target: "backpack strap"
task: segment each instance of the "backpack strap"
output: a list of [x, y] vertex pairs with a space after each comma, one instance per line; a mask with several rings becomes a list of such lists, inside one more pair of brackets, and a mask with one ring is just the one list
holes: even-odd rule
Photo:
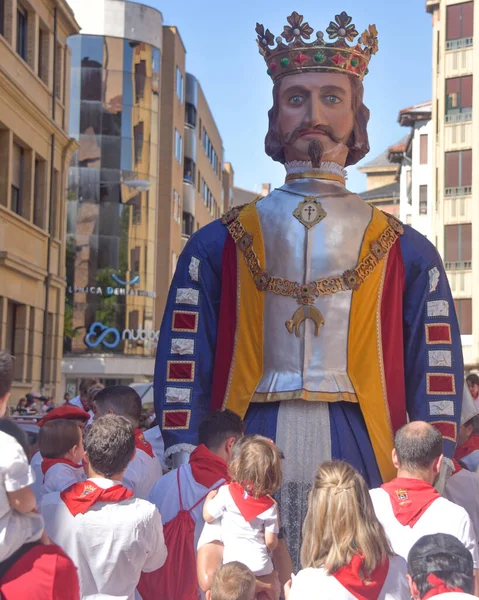
[[177, 472], [177, 481], [179, 497], [180, 509], [180, 511], [184, 511], [183, 507], [181, 491], [180, 478], [180, 471], [181, 467], [178, 467]]
[[187, 511], [190, 512], [196, 508], [200, 503], [204, 501], [208, 494], [212, 491], [213, 491], [217, 490], [224, 485], [224, 483], [221, 483], [216, 487], [212, 489], [211, 489], [201, 498]]

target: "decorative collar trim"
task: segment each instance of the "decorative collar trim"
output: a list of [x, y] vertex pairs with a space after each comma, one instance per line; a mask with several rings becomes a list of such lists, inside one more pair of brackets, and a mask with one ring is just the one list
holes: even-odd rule
[[286, 170], [287, 175], [308, 173], [314, 173], [318, 175], [327, 174], [337, 175], [341, 177], [345, 180], [347, 179], [347, 171], [339, 164], [332, 162], [322, 162], [319, 168], [313, 168], [311, 161], [292, 161], [284, 165]]

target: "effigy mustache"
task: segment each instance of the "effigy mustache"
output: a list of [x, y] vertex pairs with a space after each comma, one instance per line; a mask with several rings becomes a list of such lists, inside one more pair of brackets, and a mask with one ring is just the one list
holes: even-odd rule
[[303, 124], [295, 129], [293, 132], [284, 135], [283, 140], [284, 144], [289, 145], [293, 144], [300, 136], [306, 133], [321, 132], [328, 136], [332, 141], [339, 144], [341, 140], [337, 137], [331, 127], [324, 125], [317, 125]]

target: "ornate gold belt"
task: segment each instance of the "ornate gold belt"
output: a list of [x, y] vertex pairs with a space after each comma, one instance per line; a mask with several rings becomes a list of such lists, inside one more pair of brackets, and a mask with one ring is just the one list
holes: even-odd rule
[[279, 277], [270, 276], [260, 263], [254, 248], [253, 236], [245, 230], [239, 218], [243, 206], [233, 208], [223, 216], [222, 220], [239, 249], [243, 254], [249, 272], [253, 278], [257, 289], [262, 292], [268, 291], [278, 295], [295, 298], [300, 307], [285, 325], [290, 333], [295, 333], [299, 338], [299, 327], [304, 320], [311, 319], [315, 325], [315, 336], [319, 335], [320, 328], [324, 323], [324, 318], [320, 311], [313, 305], [320, 296], [329, 295], [345, 291], [357, 291], [388, 253], [400, 235], [404, 233], [402, 222], [387, 214], [388, 226], [376, 241], [371, 242], [369, 254], [352, 269], [346, 270], [343, 274], [316, 280], [303, 284]]

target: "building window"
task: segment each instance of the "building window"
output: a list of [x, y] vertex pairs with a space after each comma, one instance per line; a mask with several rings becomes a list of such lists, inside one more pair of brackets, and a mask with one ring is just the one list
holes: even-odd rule
[[197, 111], [195, 106], [194, 105], [187, 102], [185, 105], [185, 123], [191, 127], [196, 128], [197, 118]]
[[56, 96], [61, 103], [62, 100], [62, 84], [63, 62], [63, 48], [61, 44], [57, 43], [56, 48], [56, 71], [55, 76]]
[[194, 161], [190, 158], [185, 156], [184, 161], [184, 180], [191, 183], [193, 185], [195, 185], [195, 172], [196, 166]]
[[472, 335], [472, 301], [471, 297], [466, 299], [455, 299], [454, 301], [455, 307], [460, 329], [460, 333], [463, 335]]
[[182, 138], [179, 132], [175, 128], [175, 156], [177, 160], [181, 165], [182, 163], [183, 153], [182, 142]]
[[7, 301], [7, 313], [5, 349], [6, 352], [15, 357], [15, 334], [17, 327], [17, 313], [18, 305], [8, 300]]
[[142, 160], [143, 149], [144, 135], [144, 123], [145, 122], [141, 121], [135, 125], [133, 129], [134, 140], [134, 144], [135, 162], [138, 163]]
[[446, 265], [446, 269], [470, 269], [472, 256], [472, 223], [463, 224], [445, 225], [445, 251], [444, 256]]
[[43, 63], [44, 57], [43, 59], [44, 45], [44, 39], [46, 35], [41, 27], [39, 27], [38, 44], [38, 56], [37, 73], [39, 77], [43, 80]]
[[136, 103], [139, 103], [144, 97], [144, 92], [146, 80], [146, 60], [142, 60], [136, 63], [134, 68], [135, 70], [135, 93]]
[[446, 22], [446, 40], [448, 41], [465, 39], [466, 38], [473, 38], [474, 18], [474, 2], [465, 2], [465, 3], [450, 5], [446, 7], [447, 11]]
[[190, 213], [184, 212], [182, 214], [182, 234], [185, 235], [191, 236], [194, 232], [194, 217]]
[[[469, 76], [446, 79], [446, 117], [456, 116], [456, 119], [446, 118], [446, 122], [453, 120], [469, 120], [472, 118], [473, 76]], [[462, 118], [457, 117], [461, 114]]]
[[19, 4], [17, 4], [17, 52], [26, 62], [27, 58], [27, 11]]
[[420, 161], [419, 161], [421, 165], [429, 163], [428, 162], [428, 135], [426, 134], [421, 134], [420, 137]]
[[141, 249], [138, 245], [130, 250], [130, 273], [134, 273], [138, 274], [140, 271], [140, 255]]
[[184, 97], [184, 78], [182, 73], [179, 67], [176, 67], [176, 92], [177, 96], [181, 103], [183, 103]]
[[446, 152], [445, 155], [445, 196], [461, 194], [470, 194], [472, 182], [472, 150], [462, 150], [464, 151]]
[[45, 194], [45, 185], [46, 163], [47, 162], [36, 159], [35, 161], [34, 184], [34, 196], [33, 217], [33, 221], [35, 225], [43, 229], [45, 225], [45, 206], [44, 202]]
[[210, 139], [207, 133], [205, 128], [203, 128], [202, 135], [202, 142], [203, 148], [213, 169], [215, 174], [219, 176], [220, 172], [220, 167], [219, 169], [220, 164], [216, 152]]
[[132, 207], [132, 225], [139, 225], [141, 222], [141, 218], [142, 214], [141, 209], [141, 197], [138, 193], [138, 195], [131, 199], [129, 203]]
[[11, 210], [20, 215], [22, 214], [23, 185], [24, 169], [24, 150], [19, 145], [14, 143], [13, 148], [12, 174], [11, 193]]
[[422, 215], [426, 215], [427, 213], [427, 194], [428, 186], [426, 185], [420, 185], [419, 190], [420, 194], [419, 197], [419, 214]]
[[5, 10], [5, 0], [0, 0], [0, 35], [4, 36], [4, 28]]

